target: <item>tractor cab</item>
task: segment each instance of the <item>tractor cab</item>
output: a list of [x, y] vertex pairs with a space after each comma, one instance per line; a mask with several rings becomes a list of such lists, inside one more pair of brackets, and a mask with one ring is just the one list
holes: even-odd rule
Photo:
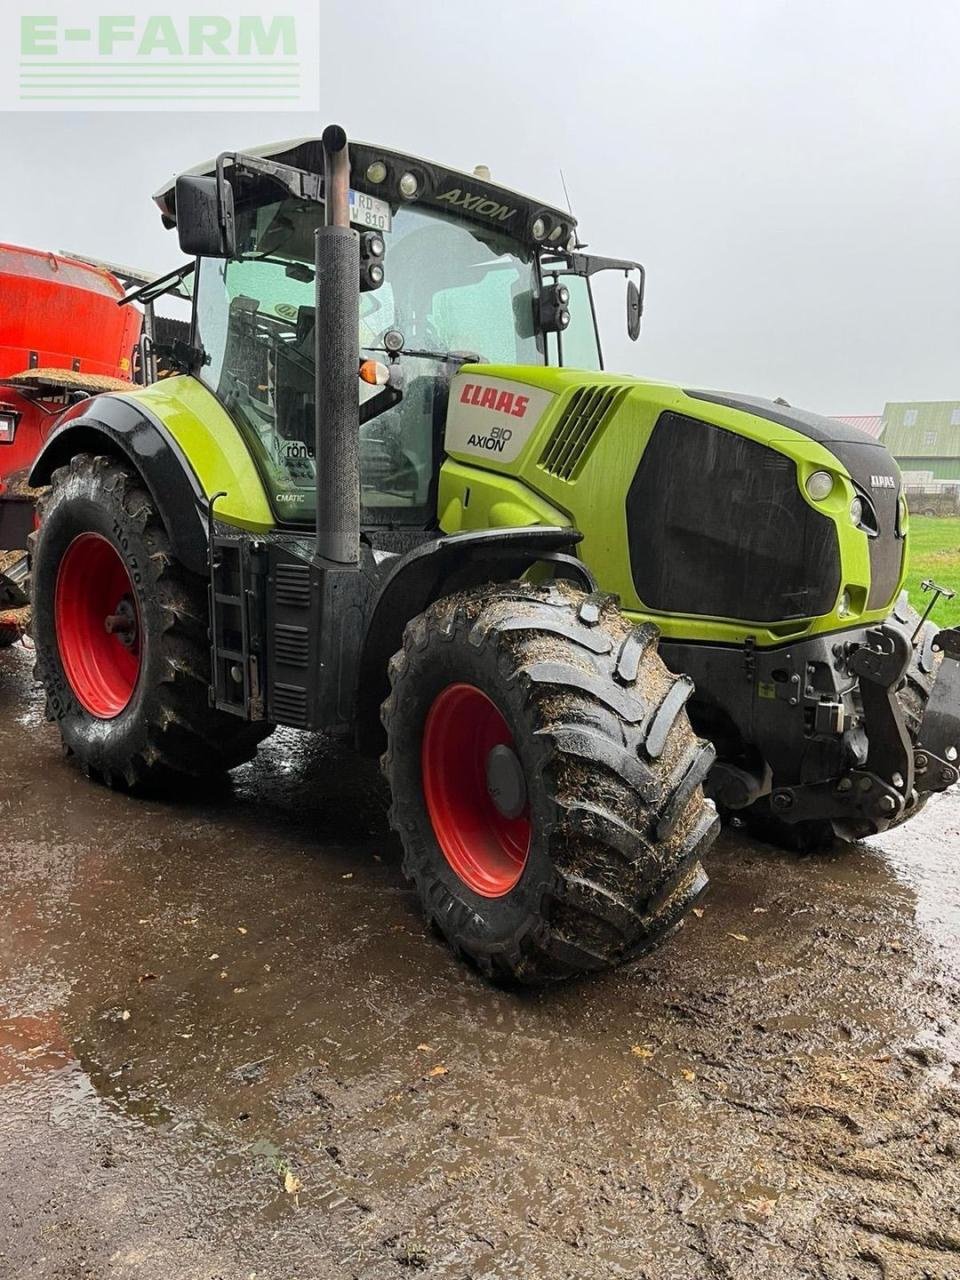
[[[638, 264], [589, 257], [579, 249], [573, 216], [492, 184], [488, 178], [458, 172], [378, 147], [351, 143], [350, 220], [360, 239], [359, 345], [361, 358], [388, 368], [390, 384], [403, 392], [383, 398], [375, 385], [358, 381], [361, 410], [360, 469], [363, 525], [424, 526], [432, 524], [451, 377], [465, 362], [515, 366], [565, 365], [588, 370], [603, 368], [589, 276], [607, 267], [644, 276]], [[177, 218], [184, 248], [201, 248], [177, 208], [177, 192], [191, 192], [212, 171], [219, 173], [218, 201], [232, 203], [230, 255], [197, 254], [195, 332], [198, 376], [226, 408], [253, 448], [280, 523], [312, 523], [316, 512], [314, 327], [317, 301], [313, 239], [324, 221], [321, 144], [307, 139], [225, 158], [180, 179], [155, 197], [167, 218]], [[630, 290], [639, 321], [640, 287]]]

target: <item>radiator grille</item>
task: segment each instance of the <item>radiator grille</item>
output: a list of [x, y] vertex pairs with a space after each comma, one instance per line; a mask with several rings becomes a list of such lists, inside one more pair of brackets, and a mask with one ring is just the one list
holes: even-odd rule
[[611, 409], [619, 388], [586, 387], [576, 391], [558, 421], [539, 460], [539, 466], [559, 479], [572, 480], [579, 472], [605, 418]]

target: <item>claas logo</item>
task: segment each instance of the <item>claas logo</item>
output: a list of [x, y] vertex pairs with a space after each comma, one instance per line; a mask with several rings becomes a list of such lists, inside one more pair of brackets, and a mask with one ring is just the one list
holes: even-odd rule
[[460, 398], [461, 403], [488, 409], [522, 419], [526, 413], [530, 397], [520, 394], [516, 394], [491, 386], [484, 386], [467, 382], [464, 386]]

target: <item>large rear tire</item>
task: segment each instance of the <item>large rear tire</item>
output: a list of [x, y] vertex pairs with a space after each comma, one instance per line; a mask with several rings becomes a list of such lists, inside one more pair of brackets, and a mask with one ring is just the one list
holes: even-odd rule
[[700, 858], [717, 834], [720, 822], [700, 786], [714, 758], [713, 748], [695, 737], [684, 709], [691, 682], [669, 675], [657, 653], [654, 627], [632, 628], [609, 597], [589, 597], [567, 585], [514, 584], [475, 590], [441, 600], [411, 622], [390, 667], [391, 692], [382, 709], [389, 745], [381, 763], [392, 792], [391, 821], [404, 846], [404, 871], [414, 884], [425, 912], [453, 948], [494, 979], [538, 982], [605, 968], [654, 947], [676, 927], [707, 884]]
[[54, 473], [51, 490], [42, 503], [40, 528], [32, 537], [33, 635], [36, 647], [35, 674], [45, 688], [47, 718], [57, 723], [67, 753], [76, 757], [84, 771], [109, 785], [135, 789], [220, 774], [251, 758], [270, 727], [245, 723], [208, 706], [209, 667], [207, 585], [177, 561], [148, 491], [133, 469], [111, 458], [80, 454]]

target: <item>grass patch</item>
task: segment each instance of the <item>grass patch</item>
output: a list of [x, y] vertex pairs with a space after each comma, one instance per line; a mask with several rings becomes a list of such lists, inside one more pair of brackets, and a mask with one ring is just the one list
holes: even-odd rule
[[932, 620], [942, 627], [960, 625], [960, 518], [917, 517], [911, 515], [909, 530], [909, 564], [906, 584], [912, 604], [922, 611], [930, 597], [920, 591], [920, 581], [930, 577], [940, 585], [957, 591], [957, 598], [951, 601], [940, 600], [933, 613]]

